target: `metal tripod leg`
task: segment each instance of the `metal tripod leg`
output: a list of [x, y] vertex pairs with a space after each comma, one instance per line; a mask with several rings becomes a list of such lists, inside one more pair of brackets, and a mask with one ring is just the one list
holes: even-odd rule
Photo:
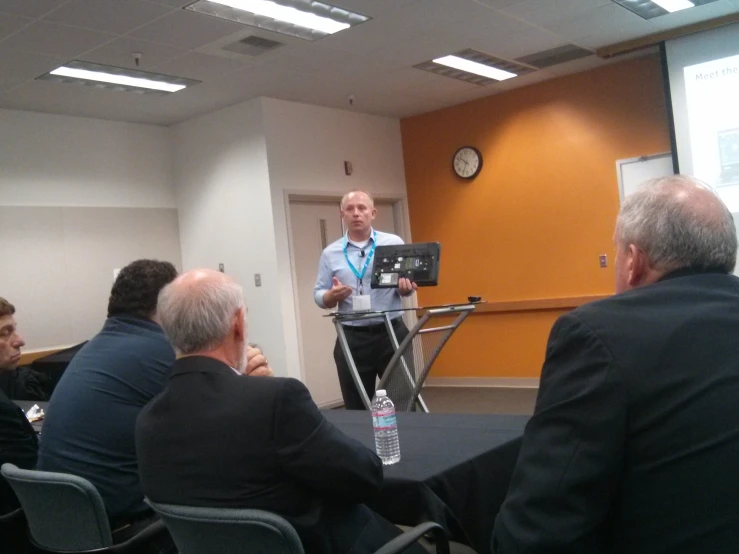
[[385, 313], [385, 324], [394, 350], [394, 354], [387, 366], [380, 382], [380, 389], [387, 380], [386, 373], [388, 376], [399, 359], [400, 360], [404, 376], [410, 386], [411, 395], [409, 411], [415, 411], [415, 405], [417, 401], [425, 413], [429, 411], [420, 395], [416, 399], [413, 392], [416, 388], [416, 381], [414, 376], [408, 367], [404, 354], [412, 344], [412, 340], [414, 335], [410, 332], [402, 344], [402, 348], [399, 344], [390, 319], [389, 314]]

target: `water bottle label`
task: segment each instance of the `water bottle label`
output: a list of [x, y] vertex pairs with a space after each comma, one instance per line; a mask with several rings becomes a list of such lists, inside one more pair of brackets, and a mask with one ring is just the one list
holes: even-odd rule
[[397, 427], [396, 416], [394, 412], [384, 414], [381, 412], [373, 415], [373, 426], [376, 431], [382, 431], [394, 429]]

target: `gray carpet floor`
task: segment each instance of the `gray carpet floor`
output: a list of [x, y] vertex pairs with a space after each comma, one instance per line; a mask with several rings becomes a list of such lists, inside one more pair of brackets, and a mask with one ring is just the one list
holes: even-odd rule
[[425, 387], [421, 395], [428, 407], [430, 412], [437, 413], [482, 413], [532, 415], [538, 389], [486, 387]]

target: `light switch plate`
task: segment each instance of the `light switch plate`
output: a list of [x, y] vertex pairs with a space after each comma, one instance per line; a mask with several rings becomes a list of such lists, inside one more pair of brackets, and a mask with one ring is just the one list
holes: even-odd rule
[[262, 285], [261, 274], [257, 274], [259, 273], [255, 274], [254, 275], [255, 286], [257, 287], [261, 287]]
[[599, 263], [601, 268], [605, 268], [608, 266], [607, 259], [607, 255], [603, 254], [599, 256]]

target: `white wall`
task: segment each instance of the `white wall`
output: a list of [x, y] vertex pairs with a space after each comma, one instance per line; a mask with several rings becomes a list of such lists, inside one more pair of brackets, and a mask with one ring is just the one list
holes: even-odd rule
[[[196, 118], [174, 127], [175, 180], [184, 268], [209, 267], [217, 270], [219, 262], [225, 264], [225, 271], [244, 287], [248, 307], [249, 341], [258, 343], [269, 357], [270, 363], [278, 375], [287, 375], [284, 337], [279, 297], [278, 274], [267, 159], [267, 144], [265, 139], [261, 99], [257, 99]], [[262, 277], [262, 286], [256, 288], [253, 277], [258, 272]]]
[[19, 328], [26, 338], [28, 350], [66, 345], [88, 339], [98, 330], [104, 320], [114, 270], [137, 258], [154, 257], [168, 260], [180, 267], [180, 251], [173, 181], [170, 129], [160, 127], [0, 109], [0, 258], [6, 261], [0, 280], [0, 293], [16, 305]]
[[[341, 196], [350, 189], [361, 188], [371, 192], [377, 197], [406, 198], [406, 190], [399, 120], [266, 98], [263, 101], [275, 236], [277, 264], [285, 346], [290, 376], [300, 378], [299, 332], [297, 308], [293, 292], [293, 274], [291, 266], [287, 216], [286, 193], [298, 193]], [[347, 177], [344, 172], [344, 161], [352, 161], [353, 174]], [[405, 227], [409, 233], [407, 207], [403, 215]]]
[[173, 186], [170, 130], [162, 127], [20, 111], [0, 110], [0, 206], [78, 206], [172, 208], [176, 206]]
[[[348, 189], [360, 187], [389, 198], [405, 198], [405, 182], [399, 121], [393, 119], [371, 116], [271, 99], [261, 98], [205, 115], [174, 127], [174, 174], [184, 269], [203, 267], [217, 268], [219, 263], [244, 287], [249, 309], [249, 337], [265, 350], [277, 374], [301, 378], [296, 308], [294, 300], [285, 197], [285, 191], [341, 196]], [[355, 165], [352, 178], [344, 176], [343, 160], [350, 160]], [[262, 274], [262, 287], [255, 287], [254, 273]]]

